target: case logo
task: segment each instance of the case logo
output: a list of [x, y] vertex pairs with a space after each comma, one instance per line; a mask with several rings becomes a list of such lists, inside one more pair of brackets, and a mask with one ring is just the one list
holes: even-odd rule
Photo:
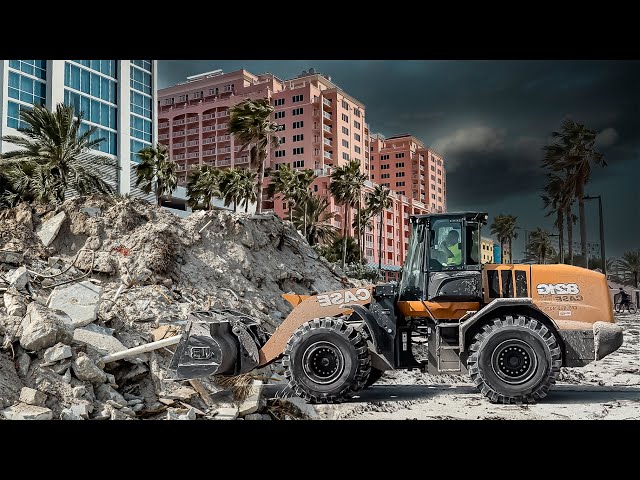
[[371, 295], [370, 290], [363, 288], [361, 288], [356, 290], [355, 294], [349, 290], [345, 291], [336, 292], [329, 294], [318, 295], [317, 298], [319, 306], [324, 307], [343, 304], [351, 302], [364, 301], [369, 299]]
[[578, 295], [580, 292], [579, 286], [574, 283], [559, 283], [555, 284], [538, 284], [536, 288], [539, 295]]

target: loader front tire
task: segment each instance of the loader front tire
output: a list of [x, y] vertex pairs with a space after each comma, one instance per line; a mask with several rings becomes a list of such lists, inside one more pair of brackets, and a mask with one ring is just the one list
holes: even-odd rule
[[371, 360], [367, 344], [360, 331], [341, 320], [332, 317], [310, 320], [299, 327], [291, 336], [284, 351], [283, 362], [285, 369], [285, 375], [289, 381], [289, 388], [297, 395], [312, 403], [338, 403], [353, 396], [353, 394], [364, 387], [371, 370]]
[[506, 315], [488, 322], [475, 336], [469, 348], [469, 357], [466, 364], [471, 379], [482, 394], [493, 403], [533, 403], [544, 398], [555, 383], [562, 363], [561, 351], [554, 332], [540, 322], [525, 315]]

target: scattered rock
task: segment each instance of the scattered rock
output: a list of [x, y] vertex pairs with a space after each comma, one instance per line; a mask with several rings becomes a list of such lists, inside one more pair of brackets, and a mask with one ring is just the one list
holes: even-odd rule
[[66, 408], [61, 411], [60, 418], [62, 420], [84, 420], [84, 418], [69, 408]]
[[238, 418], [238, 409], [234, 407], [225, 407], [217, 409], [217, 414], [213, 418], [216, 420], [234, 420]]
[[26, 266], [21, 266], [12, 272], [7, 278], [10, 286], [15, 288], [20, 291], [25, 289], [29, 281], [29, 275]]
[[60, 230], [60, 229], [66, 218], [66, 214], [63, 210], [56, 215], [42, 224], [40, 228], [38, 229], [37, 234], [41, 241], [45, 247], [49, 247], [56, 237]]
[[48, 408], [39, 406], [31, 405], [24, 403], [19, 403], [8, 408], [0, 412], [6, 420], [51, 420], [53, 417], [53, 412]]
[[84, 397], [86, 396], [88, 392], [86, 386], [82, 385], [74, 387], [73, 388], [73, 398], [79, 399]]
[[262, 406], [262, 395], [263, 385], [262, 381], [258, 380], [254, 380], [251, 385], [251, 389], [248, 396], [240, 405], [238, 414], [242, 417], [257, 412]]
[[73, 372], [78, 379], [82, 381], [88, 381], [95, 385], [103, 384], [107, 380], [107, 376], [104, 371], [97, 367], [93, 361], [87, 355], [81, 354], [72, 363]]
[[137, 413], [138, 412], [142, 411], [144, 408], [144, 404], [142, 403], [138, 404], [137, 404], [131, 407], [132, 410]]
[[181, 387], [171, 392], [164, 395], [165, 398], [184, 401], [188, 401], [197, 393], [194, 389], [184, 386], [186, 387]]
[[20, 339], [20, 345], [25, 349], [31, 351], [37, 351], [52, 346], [58, 342], [67, 343], [71, 341], [72, 336], [69, 328], [68, 317], [64, 312], [52, 310], [35, 302], [31, 302], [28, 307], [26, 314], [21, 325], [22, 333]]
[[18, 293], [14, 288], [9, 288], [3, 295], [3, 299], [5, 307], [9, 316], [17, 316], [22, 317], [26, 314], [27, 308], [27, 304], [23, 296]]
[[97, 399], [106, 403], [107, 400], [111, 400], [121, 407], [127, 407], [127, 402], [123, 396], [109, 385], [103, 384], [96, 388], [95, 392]]
[[301, 417], [305, 419], [318, 419], [319, 415], [314, 408], [313, 405], [309, 404], [303, 399], [299, 397], [288, 397], [281, 400], [288, 403], [289, 403], [299, 415]]
[[96, 352], [101, 356], [112, 354], [122, 350], [127, 349], [119, 340], [112, 336], [104, 333], [100, 333], [89, 328], [84, 328], [75, 328], [73, 335], [73, 340], [75, 343], [85, 345]]
[[68, 358], [72, 357], [72, 351], [70, 346], [60, 343], [59, 343], [51, 347], [46, 350], [43, 358], [46, 363], [52, 362], [56, 362]]
[[21, 252], [17, 252], [5, 250], [0, 250], [0, 263], [4, 263], [14, 265], [21, 265], [24, 261], [24, 254]]
[[[131, 407], [136, 405], [138, 404], [142, 404], [143, 402], [143, 400], [138, 398], [134, 398], [134, 399], [127, 400], [127, 405]], [[124, 397], [126, 400], [126, 395]]]
[[50, 308], [64, 311], [69, 316], [69, 325], [74, 328], [82, 327], [96, 320], [102, 288], [89, 281], [82, 281], [82, 282], [56, 287], [51, 294], [48, 306]]
[[20, 394], [19, 400], [24, 403], [31, 405], [40, 406], [44, 406], [48, 396], [44, 393], [32, 388], [27, 387], [23, 387]]
[[31, 359], [29, 355], [23, 352], [18, 355], [17, 360], [17, 372], [19, 376], [24, 377], [27, 375], [31, 361]]
[[263, 415], [259, 413], [253, 413], [251, 414], [245, 415], [243, 418], [246, 420], [263, 420]]

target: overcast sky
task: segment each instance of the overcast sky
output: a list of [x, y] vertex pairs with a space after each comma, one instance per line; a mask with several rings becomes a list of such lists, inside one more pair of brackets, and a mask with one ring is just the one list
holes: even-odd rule
[[[563, 119], [569, 117], [598, 132], [598, 145], [609, 166], [595, 169], [586, 193], [603, 196], [607, 256], [619, 256], [626, 250], [640, 247], [640, 197], [637, 186], [640, 180], [640, 61], [437, 61], [377, 60], [359, 61], [229, 60], [177, 61], [159, 60], [159, 87], [163, 88], [184, 80], [186, 76], [220, 68], [227, 72], [244, 68], [256, 74], [268, 71], [283, 79], [290, 78], [311, 67], [332, 77], [335, 83], [365, 104], [367, 121], [372, 131], [388, 136], [403, 133], [411, 133], [444, 155], [447, 169], [447, 201], [449, 210], [484, 210], [490, 214], [509, 213], [517, 216], [522, 229], [532, 230], [539, 226], [550, 229], [554, 220], [545, 217], [540, 196], [544, 183], [543, 172], [540, 167], [541, 147], [550, 141], [550, 133], [560, 128]], [[589, 201], [586, 208], [589, 242], [598, 240], [598, 218], [597, 201]], [[525, 245], [520, 238], [515, 244], [515, 260]]]

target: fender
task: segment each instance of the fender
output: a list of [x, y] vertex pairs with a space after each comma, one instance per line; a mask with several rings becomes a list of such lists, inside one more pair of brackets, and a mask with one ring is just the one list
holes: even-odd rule
[[353, 311], [352, 316], [356, 315], [367, 325], [371, 334], [371, 338], [374, 348], [374, 353], [378, 354], [388, 365], [388, 369], [391, 369], [394, 364], [394, 346], [395, 328], [390, 332], [385, 326], [386, 324], [385, 319], [381, 319], [376, 316], [372, 310], [360, 305], [356, 305], [350, 304], [343, 307]]
[[559, 330], [555, 322], [543, 312], [533, 303], [532, 298], [496, 298], [484, 307], [460, 324], [459, 331], [459, 336], [460, 352], [465, 351], [466, 344], [465, 340], [465, 336], [470, 327], [483, 318], [492, 311], [503, 307], [516, 305], [530, 308], [538, 312], [547, 319], [549, 324], [550, 324], [555, 328], [556, 332]]

